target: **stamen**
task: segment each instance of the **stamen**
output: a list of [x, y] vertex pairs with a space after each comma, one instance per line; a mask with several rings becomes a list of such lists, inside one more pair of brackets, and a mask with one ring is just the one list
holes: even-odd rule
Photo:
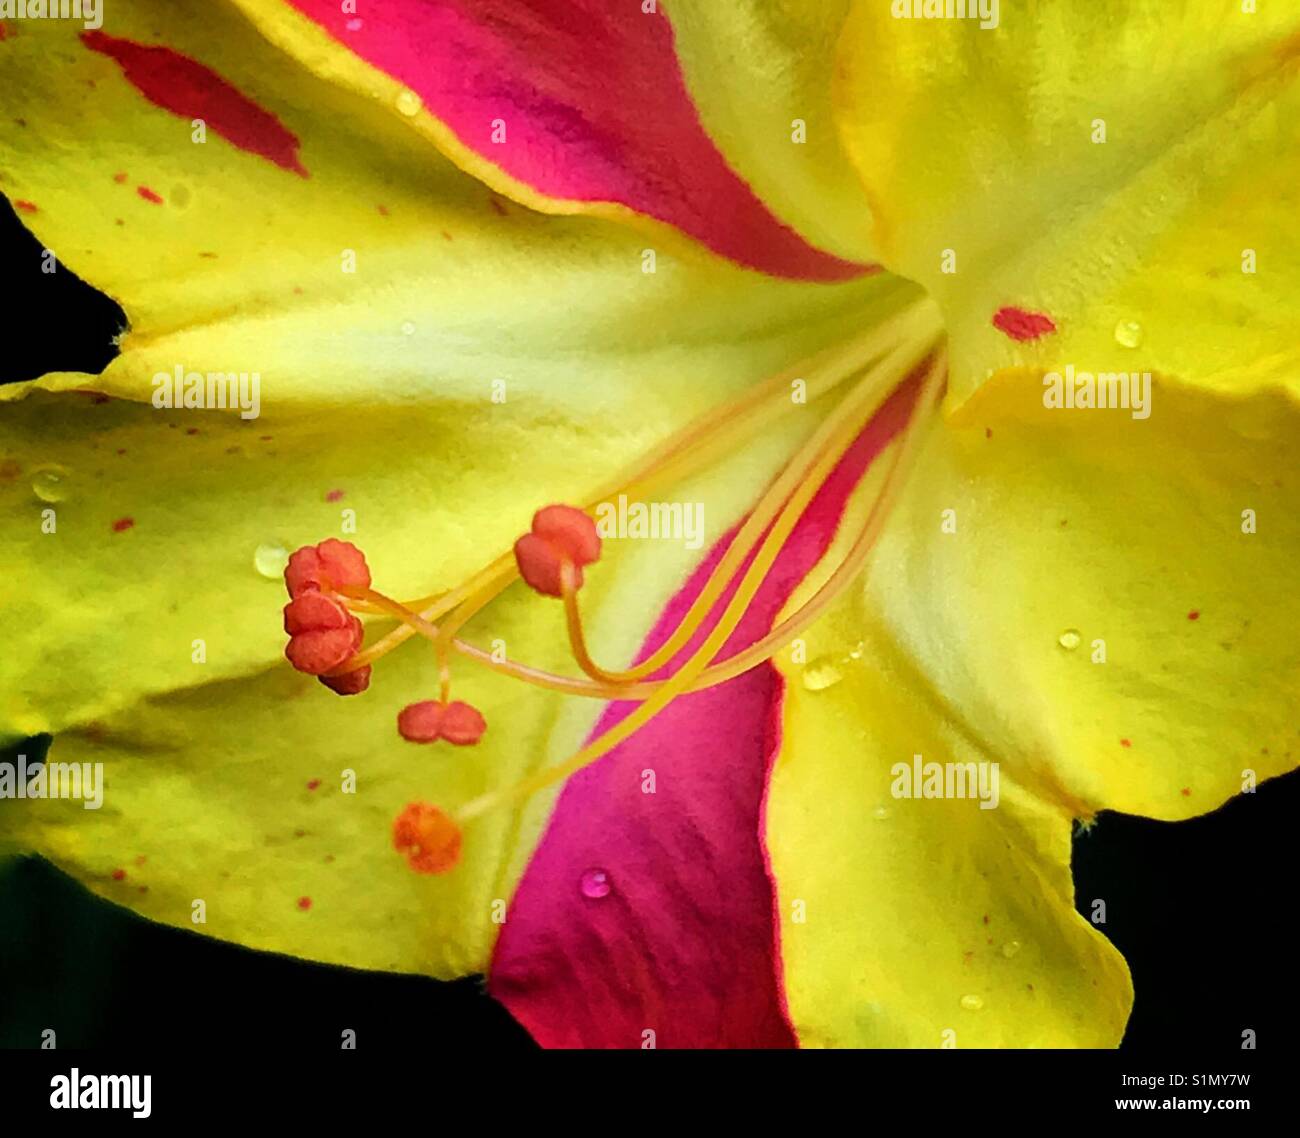
[[575, 590], [583, 583], [582, 567], [593, 563], [599, 558], [601, 543], [595, 525], [589, 516], [576, 508], [564, 505], [552, 505], [539, 510], [534, 516], [530, 532], [519, 538], [514, 547], [516, 561], [521, 577], [534, 590], [544, 595], [555, 597], [561, 596], [564, 586], [561, 578], [567, 578], [568, 587]]
[[461, 832], [456, 823], [437, 807], [426, 803], [410, 803], [395, 819], [393, 829], [393, 846], [406, 856], [411, 867], [418, 872], [432, 874], [447, 872], [459, 861], [461, 850]]
[[[486, 794], [463, 806], [454, 816], [461, 825], [495, 807], [524, 798], [568, 777], [595, 761], [630, 736], [687, 689], [729, 637], [809, 501], [821, 483], [816, 474], [827, 475], [841, 453], [832, 448], [815, 466], [813, 480], [792, 496], [745, 573], [720, 622], [676, 673], [629, 715], [560, 764], [537, 773], [507, 788]], [[914, 455], [918, 425], [929, 421], [917, 416], [931, 408], [946, 372], [934, 362], [930, 365], [922, 394], [906, 429], [896, 464], [903, 454]], [[849, 555], [860, 567], [879, 533], [885, 513], [874, 509], [863, 536], [858, 539]], [[821, 601], [820, 610], [830, 604], [855, 574], [835, 573], [836, 591]], [[824, 586], [815, 600], [827, 594]]]
[[[830, 349], [755, 386], [738, 399], [716, 406], [639, 460], [619, 478], [593, 496], [586, 508], [590, 514], [600, 503], [624, 494], [630, 499], [643, 495], [659, 484], [685, 478], [709, 464], [719, 451], [733, 450], [737, 437], [751, 437], [791, 408], [790, 386], [797, 378], [805, 383], [808, 402], [814, 402], [860, 372], [899, 341], [932, 342], [942, 328], [935, 305], [925, 299], [886, 319], [839, 349]], [[455, 589], [405, 603], [425, 621], [435, 621], [475, 595], [479, 603], [471, 610], [476, 613], [518, 578], [513, 552], [502, 555]], [[488, 666], [526, 681], [572, 694], [602, 695], [602, 691], [563, 677], [553, 676], [493, 659], [489, 653], [458, 642], [456, 650]], [[348, 662], [348, 668], [374, 662], [418, 632], [419, 626], [406, 621]]]
[[398, 715], [398, 732], [407, 741], [419, 743], [432, 743], [441, 739], [456, 745], [476, 745], [486, 730], [486, 723], [480, 712], [464, 702], [443, 702], [423, 701], [409, 705]]
[[[578, 598], [584, 568], [597, 560], [601, 544], [590, 516], [598, 503], [618, 493], [631, 495], [700, 467], [741, 429], [752, 431], [789, 403], [790, 372], [772, 379], [732, 405], [714, 410], [662, 445], [582, 511], [568, 506], [544, 507], [515, 547], [455, 589], [404, 604], [373, 589], [364, 559], [355, 547], [335, 541], [296, 552], [285, 575], [293, 600], [285, 612], [291, 660], [343, 695], [366, 690], [373, 663], [413, 635], [422, 635], [436, 648], [441, 698], [410, 704], [398, 718], [399, 731], [408, 741], [477, 744], [487, 725], [476, 709], [449, 698], [451, 651], [536, 686], [569, 694], [640, 702], [634, 711], [562, 763], [464, 804], [454, 816], [422, 802], [409, 805], [394, 823], [394, 842], [419, 872], [444, 872], [460, 855], [460, 827], [477, 816], [551, 786], [607, 754], [682, 694], [720, 684], [773, 656], [822, 614], [864, 568], [911, 463], [946, 376], [944, 354], [929, 358], [919, 394], [862, 531], [811, 599], [756, 642], [719, 660], [812, 499], [890, 392], [929, 355], [938, 332], [936, 310], [926, 301], [871, 331], [849, 349], [797, 369], [820, 394], [855, 376], [855, 384], [758, 500], [672, 633], [641, 662], [621, 670], [604, 668], [590, 656]], [[542, 594], [563, 598], [570, 650], [586, 678], [557, 675], [491, 654], [460, 639], [456, 633], [518, 577]], [[396, 617], [400, 625], [361, 651], [360, 623], [353, 612]], [[645, 678], [668, 665], [671, 673], [658, 681]]]

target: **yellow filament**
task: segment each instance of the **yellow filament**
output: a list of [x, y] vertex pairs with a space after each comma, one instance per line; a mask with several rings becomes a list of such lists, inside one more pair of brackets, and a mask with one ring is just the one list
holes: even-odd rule
[[593, 679], [622, 684], [648, 675], [676, 656], [700, 628], [759, 539], [782, 510], [788, 515], [792, 503], [801, 512], [826, 476], [886, 396], [923, 355], [925, 348], [906, 342], [895, 349], [870, 376], [871, 382], [860, 381], [767, 491], [742, 526], [672, 635], [643, 662], [618, 673], [599, 667], [591, 657], [583, 635], [576, 590], [565, 588], [564, 596], [571, 651], [581, 667]]
[[[839, 457], [836, 446], [828, 446], [814, 468], [810, 490], [803, 487], [790, 498], [741, 581], [721, 620], [678, 671], [628, 716], [563, 762], [505, 788], [476, 798], [456, 812], [456, 820], [462, 824], [502, 804], [527, 797], [568, 777], [606, 754], [660, 712], [678, 695], [688, 690], [725, 641], [754, 596], [813, 493]], [[899, 472], [914, 459], [921, 431], [917, 427], [928, 422], [946, 368], [937, 360], [930, 367], [879, 500], [845, 561], [798, 615], [803, 628], [825, 609], [861, 569], [879, 534], [897, 490]], [[782, 624], [788, 637], [794, 621]]]
[[[713, 454], [740, 434], [752, 435], [790, 406], [790, 384], [794, 378], [806, 378], [808, 399], [814, 400], [855, 375], [897, 341], [930, 341], [940, 326], [933, 303], [923, 300], [886, 319], [856, 339], [759, 384], [737, 400], [715, 407], [646, 455], [591, 500], [585, 509], [592, 513], [598, 504], [620, 494], [635, 496], [668, 479], [680, 479], [707, 464]], [[473, 597], [467, 617], [456, 624], [457, 628], [514, 582], [518, 575], [513, 553], [505, 553], [453, 590], [403, 603], [426, 621], [435, 621]], [[420, 627], [402, 617], [403, 623], [330, 673], [341, 674], [378, 660], [415, 634]], [[545, 674], [493, 660], [488, 654], [455, 640], [454, 647], [463, 654], [532, 683]], [[659, 661], [646, 661], [633, 670], [636, 675], [646, 675], [680, 648], [683, 640]], [[352, 606], [358, 612], [394, 614], [392, 608], [374, 607], [363, 601]]]

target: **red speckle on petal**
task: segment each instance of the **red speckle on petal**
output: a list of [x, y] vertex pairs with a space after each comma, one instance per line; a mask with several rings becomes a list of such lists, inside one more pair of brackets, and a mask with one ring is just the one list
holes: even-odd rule
[[39, 211], [38, 206], [33, 202], [26, 200], [14, 200], [13, 204], [15, 208], [22, 212], [29, 213], [35, 213]]
[[345, 493], [343, 489], [334, 489], [327, 492], [324, 499], [328, 502], [336, 502], [342, 499]]
[[305, 911], [310, 909], [312, 905], [312, 899], [306, 895], [298, 899], [297, 903], [297, 907], [301, 910]]
[[1187, 615], [1187, 619], [1190, 621], [1194, 621], [1198, 620], [1200, 616], [1200, 612], [1197, 610], [1191, 610]]
[[450, 242], [454, 240], [453, 236], [445, 230], [441, 230], [441, 235], [445, 240]]
[[128, 176], [126, 172], [118, 172], [113, 177], [113, 181], [118, 184], [122, 184], [126, 182]]
[[191, 427], [186, 429], [186, 434], [191, 436], [200, 434], [198, 427]]
[[124, 532], [132, 528], [136, 521], [131, 517], [124, 517], [116, 520], [112, 523], [112, 532], [117, 533]]
[[113, 871], [111, 875], [113, 880], [120, 881], [124, 880], [127, 877], [126, 870], [122, 868], [118, 868]]
[[377, 207], [378, 212], [383, 216], [389, 216], [389, 211], [387, 207], [380, 203]]
[[137, 187], [137, 193], [141, 198], [154, 204], [162, 204], [164, 200], [157, 192], [146, 186], [142, 185]]
[[299, 139], [275, 117], [208, 67], [169, 48], [141, 44], [107, 35], [99, 30], [84, 32], [80, 38], [87, 48], [115, 59], [126, 78], [151, 103], [186, 119], [201, 118], [217, 134], [240, 149], [266, 159], [280, 167], [306, 178], [309, 174], [298, 158]]
[[1022, 342], [1035, 340], [1056, 330], [1056, 323], [1045, 314], [1037, 313], [1014, 307], [1003, 307], [994, 314], [992, 322], [995, 327], [1014, 340]]
[[1121, 746], [1128, 748], [1132, 746], [1130, 738], [1123, 738], [1119, 740]]
[[1191, 793], [1191, 789], [1186, 787], [1181, 789], [1181, 794], [1185, 797], [1190, 797]]
[[320, 786], [321, 780], [317, 779], [313, 779], [306, 783], [306, 788], [311, 791], [315, 790]]

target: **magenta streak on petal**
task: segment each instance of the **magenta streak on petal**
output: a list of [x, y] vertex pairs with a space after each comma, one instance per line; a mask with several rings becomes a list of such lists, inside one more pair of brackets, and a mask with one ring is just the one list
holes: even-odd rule
[[[679, 698], [626, 742], [568, 781], [514, 898], [499, 939], [490, 975], [490, 990], [544, 1047], [639, 1048], [650, 1029], [658, 1047], [788, 1047], [797, 1045], [785, 1013], [778, 942], [779, 922], [762, 839], [762, 811], [768, 775], [779, 744], [782, 679], [768, 663], [715, 688]], [[828, 549], [848, 497], [866, 469], [904, 423], [918, 391], [914, 380], [894, 394], [871, 421], [812, 500], [723, 654], [728, 655], [766, 634], [790, 595]], [[641, 649], [640, 660], [664, 642], [702, 588], [733, 534], [715, 546], [666, 609]], [[616, 702], [607, 708], [592, 734], [599, 734], [630, 713], [634, 705]], [[641, 790], [649, 771], [654, 773], [656, 794]]]
[[[823, 281], [847, 280], [875, 270], [818, 251], [774, 217], [730, 167], [702, 127], [677, 60], [671, 26], [661, 13], [647, 14], [632, 0], [397, 0], [368, 5], [362, 27], [352, 30], [338, 0], [291, 0], [296, 8], [372, 65], [404, 84], [472, 151], [535, 190], [557, 199], [619, 203], [678, 228], [725, 257], [776, 276]], [[497, 125], [505, 126], [505, 142], [492, 141]]]

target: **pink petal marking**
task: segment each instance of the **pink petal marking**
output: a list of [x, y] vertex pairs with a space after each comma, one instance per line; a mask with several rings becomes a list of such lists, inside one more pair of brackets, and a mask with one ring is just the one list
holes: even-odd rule
[[873, 270], [816, 250], [774, 216], [731, 169], [700, 123], [676, 57], [672, 27], [662, 13], [648, 14], [633, 0], [399, 0], [369, 5], [363, 29], [352, 29], [337, 0], [292, 0], [293, 5], [347, 48], [404, 85], [475, 154], [543, 194], [562, 200], [618, 203], [679, 228], [714, 251], [741, 264], [783, 277], [830, 281], [851, 279]]
[[162, 45], [146, 45], [108, 35], [100, 31], [87, 31], [80, 37], [87, 48], [116, 60], [127, 80], [151, 103], [184, 118], [202, 118], [211, 130], [242, 150], [260, 156], [285, 169], [307, 178], [308, 173], [297, 157], [299, 139], [274, 116], [205, 65]]
[[1056, 330], [1056, 323], [1046, 314], [1032, 312], [1016, 307], [1002, 307], [993, 315], [992, 324], [1009, 337], [1020, 342], [1033, 341]]
[[[649, 1029], [659, 1047], [789, 1047], [797, 1044], [785, 1013], [775, 900], [763, 842], [763, 803], [769, 770], [779, 746], [783, 682], [774, 668], [766, 663], [720, 686], [680, 698], [636, 734], [568, 782], [513, 899], [490, 969], [490, 990], [545, 1047], [640, 1048]], [[827, 550], [849, 495], [871, 462], [904, 423], [918, 388], [911, 382], [887, 401], [810, 504], [724, 653], [728, 654], [764, 635], [792, 592]], [[717, 545], [664, 612], [642, 649], [642, 659], [669, 636], [726, 548], [730, 535]], [[631, 704], [610, 704], [595, 730], [598, 734], [631, 712]], [[655, 794], [643, 793], [649, 771], [654, 773]]]

